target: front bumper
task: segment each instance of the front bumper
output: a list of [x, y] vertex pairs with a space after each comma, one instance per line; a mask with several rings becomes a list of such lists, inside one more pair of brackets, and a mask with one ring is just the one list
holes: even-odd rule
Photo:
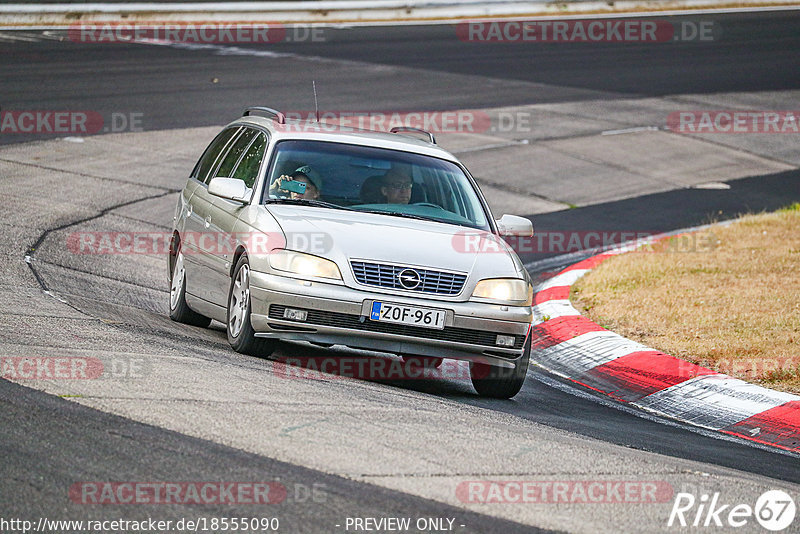
[[[355, 289], [341, 285], [315, 282], [251, 271], [250, 285], [251, 307], [251, 322], [257, 336], [330, 344], [340, 344], [355, 348], [388, 352], [398, 354], [472, 360], [503, 367], [514, 367], [514, 361], [521, 356], [532, 318], [531, 308], [470, 302], [461, 302], [402, 296]], [[373, 321], [369, 319], [372, 300], [391, 302], [446, 310], [445, 328], [440, 330]], [[282, 316], [286, 307], [308, 311], [307, 321], [288, 320]], [[499, 334], [515, 337], [513, 347], [497, 346], [496, 339]]]

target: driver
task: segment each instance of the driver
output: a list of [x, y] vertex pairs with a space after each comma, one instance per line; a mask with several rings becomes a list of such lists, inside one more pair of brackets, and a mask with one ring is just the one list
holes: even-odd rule
[[271, 184], [269, 189], [271, 194], [278, 194], [282, 189], [283, 183], [287, 181], [295, 181], [307, 184], [305, 193], [290, 192], [290, 198], [294, 200], [298, 199], [311, 200], [317, 200], [320, 195], [322, 187], [322, 178], [318, 172], [308, 165], [303, 165], [297, 169], [290, 175], [282, 175]]
[[411, 197], [413, 180], [407, 172], [393, 167], [384, 177], [381, 182], [381, 192], [386, 199], [386, 202], [392, 204], [409, 204]]

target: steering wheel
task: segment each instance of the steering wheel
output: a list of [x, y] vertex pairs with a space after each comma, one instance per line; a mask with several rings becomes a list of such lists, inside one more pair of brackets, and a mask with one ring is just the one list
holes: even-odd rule
[[437, 208], [441, 210], [445, 210], [442, 207], [436, 204], [425, 202], [416, 202], [418, 203], [414, 203], [411, 205], [417, 206], [428, 207]]

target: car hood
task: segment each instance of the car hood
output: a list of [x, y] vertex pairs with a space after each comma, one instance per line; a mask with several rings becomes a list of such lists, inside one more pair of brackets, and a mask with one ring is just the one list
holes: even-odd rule
[[524, 270], [517, 256], [503, 240], [492, 233], [449, 224], [376, 214], [294, 205], [267, 205], [268, 209], [286, 234], [287, 248], [306, 252], [331, 259], [344, 268], [351, 258], [471, 273], [479, 279], [493, 277], [523, 277]]

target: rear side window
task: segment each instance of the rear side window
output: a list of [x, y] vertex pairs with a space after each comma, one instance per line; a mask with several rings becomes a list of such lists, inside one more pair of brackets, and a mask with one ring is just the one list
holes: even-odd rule
[[263, 133], [259, 133], [252, 142], [239, 162], [231, 177], [238, 179], [243, 180], [248, 188], [252, 188], [257, 177], [267, 144], [267, 136]]
[[257, 133], [254, 129], [246, 128], [242, 134], [235, 140], [222, 161], [214, 177], [230, 177], [237, 163], [248, 147], [250, 143]]
[[207, 148], [196, 165], [191, 176], [202, 182], [208, 183], [209, 177], [218, 164], [220, 155], [229, 144], [234, 137], [242, 128], [238, 127], [225, 130], [218, 135]]

